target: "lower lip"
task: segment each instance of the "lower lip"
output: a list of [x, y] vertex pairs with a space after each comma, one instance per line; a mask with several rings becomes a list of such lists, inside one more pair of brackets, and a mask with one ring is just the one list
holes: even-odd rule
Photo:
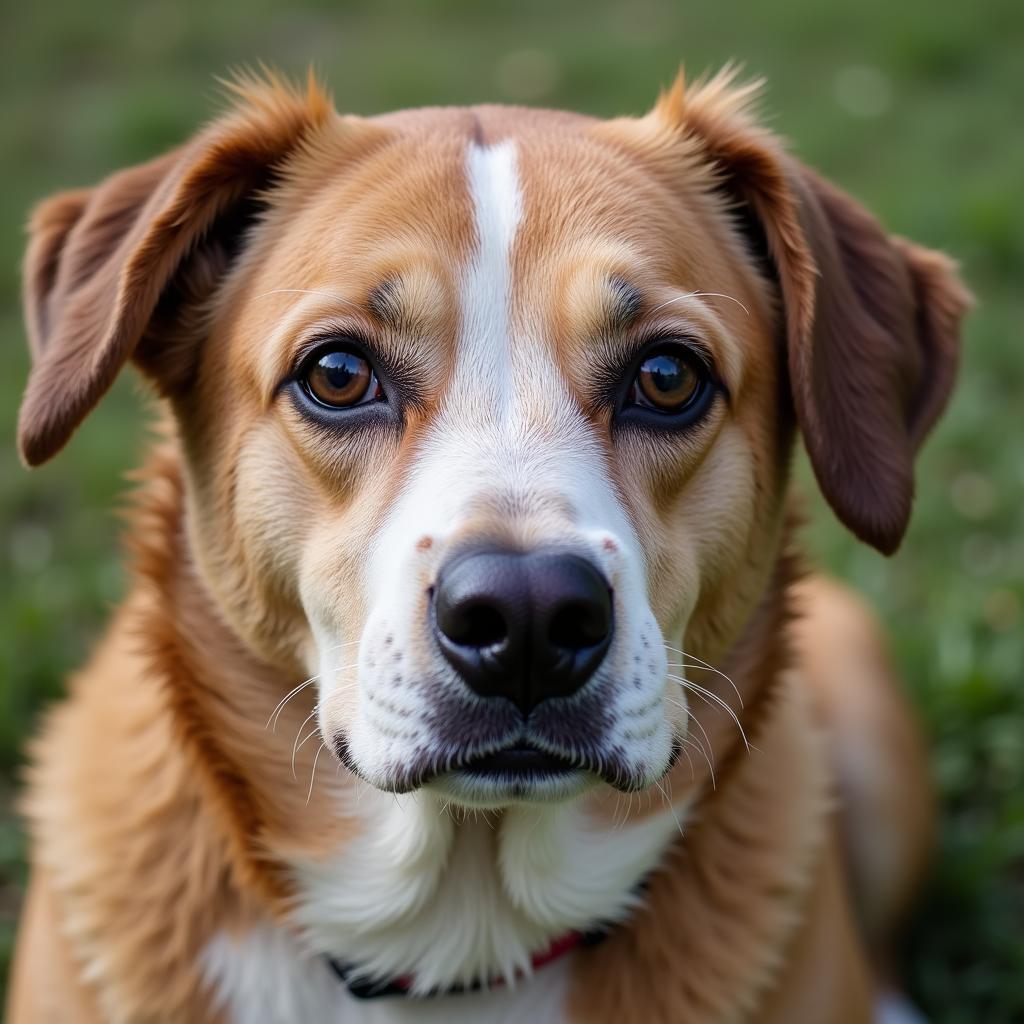
[[564, 759], [533, 748], [523, 747], [512, 747], [479, 758], [463, 766], [461, 770], [469, 774], [490, 778], [509, 778], [522, 779], [532, 777], [541, 777], [566, 774], [575, 771], [576, 767]]

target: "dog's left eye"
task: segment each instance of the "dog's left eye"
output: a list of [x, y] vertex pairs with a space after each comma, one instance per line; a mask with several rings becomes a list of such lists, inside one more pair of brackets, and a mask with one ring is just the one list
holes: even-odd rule
[[694, 422], [704, 414], [714, 396], [715, 388], [711, 374], [701, 359], [684, 344], [668, 342], [659, 344], [647, 351], [636, 365], [622, 407], [622, 412], [634, 411], [646, 416], [664, 417], [672, 422]]
[[299, 380], [307, 394], [320, 405], [334, 409], [350, 408], [383, 399], [383, 392], [372, 365], [363, 355], [350, 346], [331, 346], [317, 351], [308, 359], [299, 374]]

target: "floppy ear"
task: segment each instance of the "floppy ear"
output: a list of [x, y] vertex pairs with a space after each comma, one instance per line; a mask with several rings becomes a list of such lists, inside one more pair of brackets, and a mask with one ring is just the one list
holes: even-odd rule
[[182, 270], [221, 230], [240, 232], [239, 211], [270, 183], [283, 160], [333, 113], [329, 100], [311, 81], [303, 95], [270, 78], [266, 83], [244, 82], [234, 88], [243, 101], [237, 110], [213, 123], [185, 146], [146, 164], [118, 173], [94, 189], [61, 194], [43, 203], [31, 217], [24, 273], [24, 301], [33, 363], [19, 415], [18, 442], [23, 461], [34, 466], [53, 456], [107, 390], [126, 361], [134, 355], [161, 300], [178, 287]]
[[949, 258], [888, 235], [876, 220], [850, 197], [783, 152], [776, 138], [753, 122], [747, 109], [759, 86], [733, 87], [734, 73], [730, 69], [688, 92], [681, 79], [663, 96], [651, 116], [683, 129], [714, 167], [717, 185], [736, 205], [739, 224], [772, 262], [783, 300], [792, 402], [818, 484], [839, 519], [857, 536], [888, 555], [897, 549], [907, 526], [913, 499], [913, 456], [948, 400], [956, 372], [961, 319], [972, 302]]
[[[793, 402], [818, 484], [839, 517], [855, 534], [888, 555], [897, 549], [909, 522], [914, 489], [913, 464], [917, 449], [945, 406], [953, 386], [959, 356], [960, 322], [971, 301], [950, 259], [901, 239], [888, 237], [877, 221], [852, 199], [805, 167], [793, 165], [791, 171], [805, 235], [816, 265], [813, 321], [807, 329], [789, 331], [788, 360]], [[783, 260], [778, 263], [784, 298], [800, 287]]]

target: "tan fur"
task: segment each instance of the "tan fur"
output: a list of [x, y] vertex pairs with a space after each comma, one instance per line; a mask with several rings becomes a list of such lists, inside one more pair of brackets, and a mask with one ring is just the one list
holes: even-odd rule
[[[755, 750], [748, 754], [731, 717], [696, 703], [686, 754], [663, 784], [694, 799], [694, 819], [652, 880], [646, 906], [597, 950], [579, 954], [571, 1000], [575, 1021], [867, 1021], [874, 975], [865, 944], [888, 941], [909, 898], [928, 842], [927, 790], [918, 743], [875, 629], [856, 601], [832, 583], [795, 581], [785, 503], [794, 426], [802, 431], [824, 492], [842, 520], [870, 544], [893, 551], [909, 517], [913, 454], [949, 394], [966, 295], [945, 258], [887, 236], [855, 203], [796, 162], [750, 116], [750, 93], [721, 76], [697, 89], [677, 84], [645, 119], [599, 122], [569, 114], [499, 108], [405, 112], [372, 120], [336, 116], [319, 88], [296, 93], [275, 82], [242, 86], [238, 107], [177, 151], [96, 187], [52, 199], [35, 214], [25, 276], [27, 317], [35, 360], [18, 427], [22, 455], [32, 465], [52, 457], [130, 359], [154, 382], [166, 408], [166, 438], [150, 458], [128, 533], [135, 560], [131, 589], [102, 646], [36, 741], [27, 807], [32, 830], [34, 874], [8, 1009], [12, 1022], [217, 1020], [196, 958], [218, 929], [240, 933], [265, 916], [287, 929], [292, 899], [288, 857], [327, 858], [360, 828], [337, 810], [351, 779], [325, 770], [309, 790], [291, 781], [292, 742], [314, 703], [310, 688], [286, 703], [275, 731], [265, 726], [277, 702], [307, 674], [311, 602], [357, 638], [368, 614], [360, 582], [368, 547], [417, 460], [421, 440], [446, 398], [456, 353], [459, 271], [475, 241], [470, 198], [461, 183], [466, 143], [515, 138], [527, 213], [512, 255], [516, 327], [544, 339], [575, 403], [590, 420], [647, 558], [649, 600], [663, 633], [732, 676], [701, 675], [700, 683], [735, 710]], [[700, 334], [712, 352], [730, 395], [691, 436], [661, 445], [635, 433], [614, 442], [590, 372], [594, 353], [620, 354], [627, 339], [601, 325], [609, 274], [634, 282], [645, 294], [639, 330]], [[321, 330], [357, 330], [415, 369], [420, 387], [400, 432], [326, 442], [277, 392], [297, 353]], [[463, 536], [531, 538], [531, 521], [496, 502], [462, 524]], [[740, 205], [761, 225], [774, 269], [765, 275], [730, 211]], [[618, 796], [604, 786], [591, 797], [589, 812], [608, 829], [622, 821]], [[898, 788], [856, 772], [862, 758], [902, 773]], [[881, 819], [902, 839], [882, 852], [865, 838]], [[297, 777], [311, 777], [319, 735], [297, 752]], [[638, 821], [661, 796], [655, 789], [624, 813]], [[553, 430], [539, 401], [529, 414], [538, 431]], [[378, 300], [385, 283], [395, 316]]]
[[931, 846], [934, 813], [923, 741], [885, 647], [879, 624], [857, 596], [834, 582], [812, 577], [796, 587], [793, 599], [797, 612], [794, 643], [825, 726], [838, 772], [839, 795], [844, 809], [842, 829], [855, 905], [874, 954], [881, 964], [891, 951], [885, 944], [894, 936], [924, 870]]

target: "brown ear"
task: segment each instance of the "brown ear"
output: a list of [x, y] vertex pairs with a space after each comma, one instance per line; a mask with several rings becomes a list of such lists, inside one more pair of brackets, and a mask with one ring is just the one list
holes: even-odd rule
[[739, 206], [738, 213], [773, 262], [784, 305], [790, 385], [795, 412], [819, 486], [839, 519], [860, 538], [888, 555], [897, 549], [909, 521], [913, 492], [913, 461], [916, 450], [948, 400], [956, 370], [961, 319], [972, 302], [949, 258], [887, 235], [875, 219], [847, 195], [783, 153], [778, 140], [751, 120], [748, 107], [757, 86], [736, 88], [729, 70], [689, 92], [680, 80], [661, 100], [651, 116], [682, 128], [713, 165], [721, 188]]
[[56, 454], [134, 354], [161, 299], [198, 246], [255, 193], [269, 185], [283, 160], [316, 128], [333, 115], [329, 100], [312, 84], [301, 94], [270, 78], [266, 83], [244, 82], [234, 89], [243, 99], [235, 111], [217, 121], [183, 147], [146, 164], [118, 173], [92, 190], [61, 194], [41, 204], [29, 223], [30, 239], [24, 270], [24, 303], [34, 361], [20, 410], [18, 440], [23, 460], [35, 466]]
[[43, 343], [48, 331], [49, 300], [54, 288], [60, 256], [70, 231], [81, 217], [88, 203], [90, 191], [85, 189], [61, 193], [45, 201], [33, 212], [28, 229], [30, 239], [24, 262], [23, 275], [23, 300], [30, 347], [33, 357], [41, 355]]
[[[844, 193], [808, 169], [794, 163], [791, 174], [808, 245], [816, 265], [814, 315], [810, 329], [789, 332], [789, 368], [794, 406], [818, 483], [837, 515], [857, 536], [889, 555], [897, 549], [909, 522], [914, 489], [913, 468], [915, 453], [949, 399], [958, 362], [960, 322], [971, 301], [950, 259], [900, 239], [890, 238], [871, 215]], [[785, 262], [778, 266], [784, 295], [799, 288]]]

